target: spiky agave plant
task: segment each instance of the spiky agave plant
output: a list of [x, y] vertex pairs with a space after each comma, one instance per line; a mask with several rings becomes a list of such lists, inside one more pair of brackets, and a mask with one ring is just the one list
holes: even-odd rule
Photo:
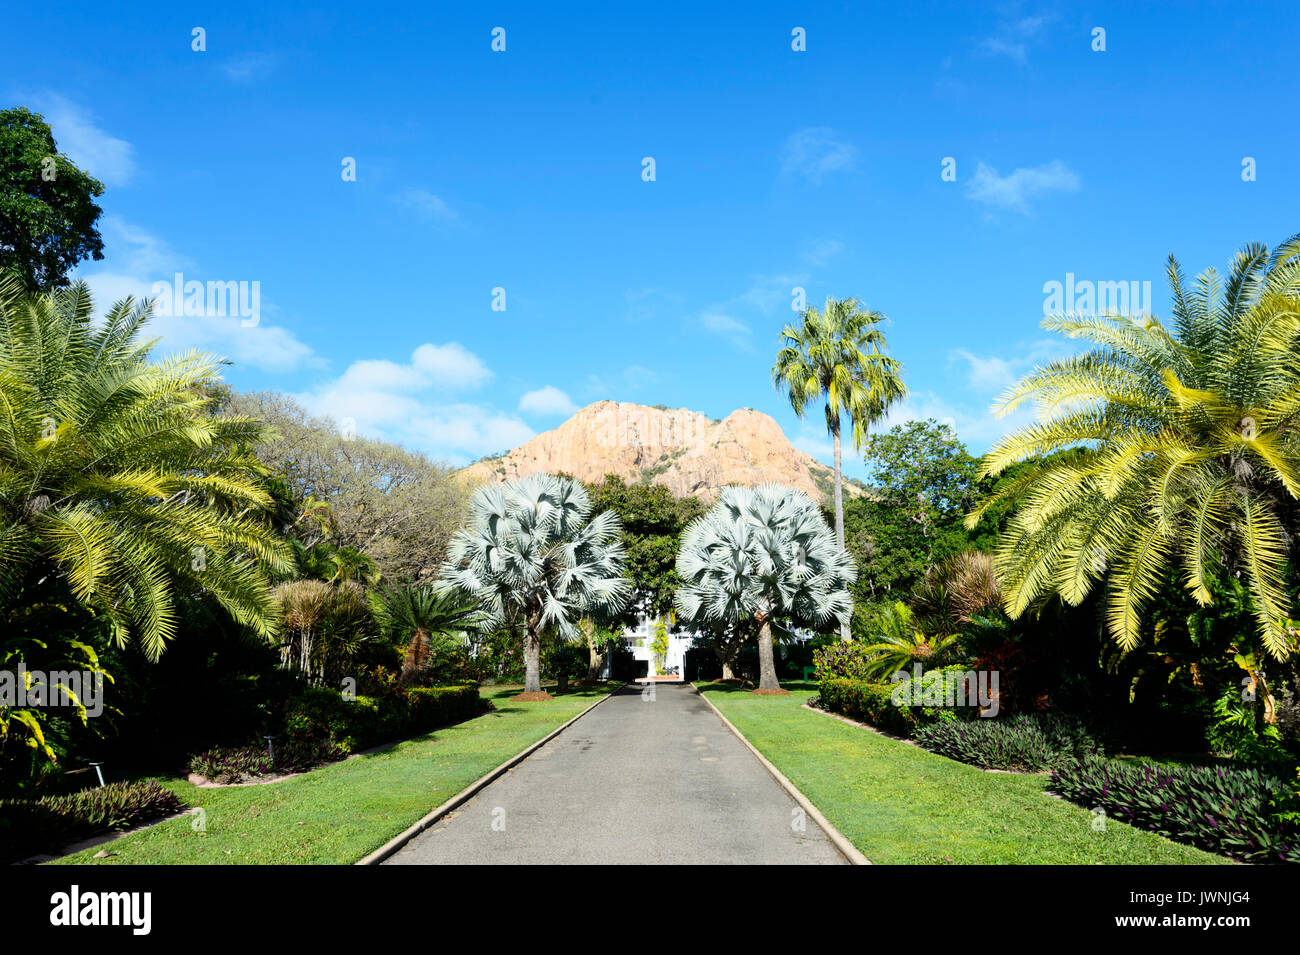
[[753, 489], [734, 486], [724, 488], [715, 506], [684, 530], [676, 567], [683, 583], [674, 597], [680, 621], [703, 627], [720, 624], [755, 628], [759, 637], [760, 691], [779, 692], [772, 647], [772, 626], [821, 628], [833, 621], [847, 621], [853, 607], [848, 587], [856, 578], [856, 568], [844, 548], [839, 545], [813, 501], [801, 491], [771, 483]]
[[260, 515], [272, 502], [259, 481], [260, 467], [248, 451], [262, 430], [254, 420], [215, 413], [219, 362], [195, 352], [151, 363], [152, 342], [139, 338], [151, 309], [128, 298], [111, 307], [101, 326], [92, 321], [92, 301], [84, 282], [49, 294], [29, 294], [14, 279], [0, 279], [0, 602], [52, 580], [68, 587], [75, 598], [108, 620], [117, 643], [133, 637], [149, 658], [157, 658], [176, 631], [176, 597], [181, 590], [207, 593], [238, 621], [267, 636], [278, 619], [265, 570], [287, 566], [287, 550]]
[[554, 633], [566, 640], [580, 639], [579, 621], [585, 613], [607, 618], [621, 611], [631, 591], [631, 582], [623, 576], [624, 552], [620, 520], [612, 510], [593, 515], [588, 493], [578, 481], [540, 472], [513, 482], [479, 487], [471, 497], [469, 526], [453, 534], [437, 586], [440, 594], [461, 593], [475, 600], [484, 614], [483, 628], [494, 628], [516, 618], [524, 626], [525, 693], [540, 694], [540, 640], [545, 633]]
[[1017, 431], [997, 444], [984, 459], [983, 474], [997, 474], [1014, 461], [1050, 454], [967, 518], [971, 527], [993, 500], [1020, 495], [1020, 502], [996, 554], [1008, 613], [1019, 616], [1037, 596], [1054, 592], [1075, 605], [1104, 577], [1108, 596], [1107, 628], [1123, 650], [1139, 641], [1143, 607], [1175, 561], [1192, 596], [1203, 605], [1211, 603], [1212, 574], [1239, 574], [1251, 592], [1259, 642], [1276, 658], [1295, 649], [1285, 623], [1291, 612], [1282, 580], [1300, 484], [1300, 240], [1297, 235], [1270, 253], [1261, 245], [1249, 245], [1237, 255], [1225, 286], [1212, 268], [1189, 290], [1172, 255], [1167, 270], [1174, 303], [1171, 326], [1151, 317], [1057, 315], [1043, 322], [1046, 328], [1093, 343], [1092, 351], [1038, 368], [1002, 399], [1006, 411], [1034, 398], [1040, 406], [1040, 422]]

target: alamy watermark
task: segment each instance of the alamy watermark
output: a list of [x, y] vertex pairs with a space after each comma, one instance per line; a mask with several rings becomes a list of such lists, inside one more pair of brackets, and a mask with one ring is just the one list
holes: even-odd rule
[[1064, 283], [1054, 280], [1046, 282], [1041, 289], [1045, 295], [1043, 309], [1045, 315], [1067, 314], [1078, 315], [1093, 315], [1104, 314], [1134, 317], [1152, 313], [1152, 281], [1077, 281], [1073, 272], [1068, 272]]
[[961, 706], [978, 707], [980, 717], [995, 717], [999, 711], [999, 671], [924, 671], [921, 663], [915, 663], [911, 673], [905, 670], [895, 671], [889, 681], [895, 685], [890, 700], [896, 706], [955, 707]]
[[205, 283], [194, 280], [186, 281], [182, 272], [176, 272], [172, 282], [160, 281], [153, 284], [151, 292], [154, 302], [154, 313], [162, 316], [215, 317], [240, 317], [242, 328], [260, 325], [260, 281], [209, 281]]
[[103, 713], [103, 675], [90, 671], [51, 671], [29, 670], [21, 661], [16, 671], [0, 671], [0, 706], [7, 708], [44, 708], [84, 706], [87, 717], [97, 717]]

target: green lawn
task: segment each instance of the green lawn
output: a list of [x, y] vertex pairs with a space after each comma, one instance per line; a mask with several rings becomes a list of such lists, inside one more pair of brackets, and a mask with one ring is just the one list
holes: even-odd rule
[[702, 684], [698, 687], [755, 746], [873, 863], [896, 864], [1093, 864], [1231, 864], [1229, 860], [1108, 819], [1104, 832], [1093, 831], [1090, 811], [1045, 793], [1046, 776], [986, 772], [800, 707], [815, 691], [815, 684], [786, 683], [790, 697], [757, 697], [733, 686]]
[[[496, 711], [434, 733], [406, 741], [392, 749], [332, 764], [286, 781], [271, 785], [201, 789], [181, 780], [163, 780], [189, 804], [206, 809], [206, 832], [194, 832], [188, 815], [54, 861], [49, 864], [196, 864], [351, 863], [365, 856], [479, 777], [544, 736], [610, 691], [610, 686], [572, 690], [548, 703], [515, 703], [509, 699], [519, 688], [496, 688], [483, 693], [496, 704]], [[116, 854], [103, 859], [91, 859], [102, 848]]]

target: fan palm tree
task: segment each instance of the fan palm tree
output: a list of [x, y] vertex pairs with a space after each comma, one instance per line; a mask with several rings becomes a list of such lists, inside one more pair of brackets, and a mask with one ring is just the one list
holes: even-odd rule
[[1212, 602], [1211, 585], [1216, 575], [1239, 574], [1251, 592], [1259, 642], [1276, 658], [1295, 649], [1285, 621], [1291, 613], [1283, 579], [1300, 484], [1300, 243], [1297, 235], [1270, 254], [1262, 245], [1248, 245], [1236, 257], [1225, 285], [1211, 268], [1189, 289], [1172, 255], [1166, 268], [1174, 302], [1170, 325], [1152, 317], [1058, 315], [1045, 320], [1044, 327], [1093, 343], [1092, 351], [1039, 368], [1006, 394], [1002, 407], [1008, 411], [1033, 398], [1041, 406], [1040, 422], [1009, 435], [984, 457], [983, 474], [997, 474], [1013, 462], [1050, 453], [968, 517], [970, 527], [993, 501], [1023, 495], [995, 556], [1009, 614], [1019, 616], [1039, 594], [1054, 592], [1077, 605], [1096, 582], [1105, 579], [1108, 630], [1124, 651], [1139, 641], [1143, 606], [1175, 563], [1191, 595], [1204, 607]]
[[265, 572], [287, 567], [287, 550], [262, 517], [272, 500], [260, 482], [261, 467], [247, 450], [259, 438], [261, 427], [251, 419], [215, 414], [219, 362], [194, 352], [151, 364], [152, 342], [139, 339], [151, 307], [126, 299], [110, 308], [101, 326], [92, 322], [92, 301], [84, 282], [49, 294], [26, 293], [13, 278], [0, 279], [0, 601], [7, 601], [41, 581], [58, 580], [79, 601], [105, 617], [119, 646], [133, 636], [148, 657], [156, 660], [175, 631], [177, 591], [185, 589], [210, 595], [237, 621], [266, 636], [275, 630], [277, 615]]
[[[853, 448], [861, 448], [870, 426], [881, 419], [889, 407], [906, 395], [900, 363], [885, 354], [885, 337], [878, 326], [886, 319], [879, 311], [863, 309], [855, 298], [839, 300], [828, 298], [823, 311], [809, 305], [798, 325], [786, 325], [772, 373], [775, 386], [786, 393], [795, 413], [802, 419], [809, 405], [824, 398], [826, 425], [834, 446], [834, 505], [836, 541], [844, 547], [844, 531], [841, 450], [843, 417], [849, 418]], [[849, 639], [848, 622], [841, 623], [841, 638]]]
[[476, 602], [483, 614], [482, 626], [487, 630], [517, 618], [524, 625], [525, 694], [540, 694], [540, 647], [543, 634], [554, 633], [564, 640], [582, 639], [578, 623], [586, 613], [606, 618], [623, 610], [632, 586], [623, 574], [624, 552], [620, 520], [612, 510], [593, 515], [589, 495], [579, 482], [541, 472], [514, 482], [480, 487], [471, 498], [469, 526], [453, 534], [437, 586], [442, 594], [460, 593]]
[[478, 625], [480, 614], [477, 605], [461, 596], [437, 593], [433, 587], [408, 584], [379, 593], [375, 598], [376, 612], [380, 627], [387, 636], [405, 645], [406, 651], [401, 674], [401, 683], [414, 682], [454, 648], [466, 644], [465, 631]]
[[705, 629], [721, 624], [758, 629], [761, 692], [781, 693], [774, 664], [772, 625], [819, 628], [833, 620], [846, 621], [853, 607], [848, 587], [856, 579], [856, 568], [843, 547], [837, 542], [811, 498], [799, 491], [770, 483], [753, 489], [733, 486], [723, 489], [715, 506], [684, 530], [676, 567], [683, 583], [674, 597], [679, 621]]
[[882, 609], [872, 621], [876, 641], [863, 648], [873, 654], [865, 669], [868, 679], [881, 680], [898, 671], [908, 669], [913, 663], [940, 660], [944, 652], [960, 638], [958, 634], [930, 635], [917, 628], [912, 609], [900, 601]]

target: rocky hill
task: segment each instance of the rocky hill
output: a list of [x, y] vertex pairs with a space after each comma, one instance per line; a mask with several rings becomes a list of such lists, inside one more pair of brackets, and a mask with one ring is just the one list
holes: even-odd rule
[[[546, 431], [505, 455], [476, 462], [462, 473], [479, 481], [508, 480], [539, 471], [564, 472], [586, 481], [596, 481], [613, 472], [629, 483], [651, 483], [666, 486], [679, 496], [693, 495], [712, 501], [720, 488], [729, 484], [756, 485], [770, 481], [801, 489], [817, 500], [829, 502], [833, 487], [833, 470], [792, 446], [773, 417], [751, 409], [739, 409], [720, 421], [693, 411], [605, 401], [586, 406], [553, 431]], [[845, 496], [862, 494], [862, 487], [845, 482]]]

